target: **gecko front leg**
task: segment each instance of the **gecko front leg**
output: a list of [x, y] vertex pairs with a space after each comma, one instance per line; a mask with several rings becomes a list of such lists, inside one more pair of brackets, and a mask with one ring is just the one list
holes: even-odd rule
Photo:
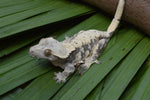
[[65, 71], [61, 72], [55, 73], [57, 72], [53, 73], [57, 76], [53, 78], [55, 79], [53, 80], [57, 80], [57, 83], [61, 83], [62, 81], [62, 83], [66, 82], [66, 78], [75, 71], [75, 68], [73, 64], [67, 63], [66, 65], [65, 63], [64, 70]]

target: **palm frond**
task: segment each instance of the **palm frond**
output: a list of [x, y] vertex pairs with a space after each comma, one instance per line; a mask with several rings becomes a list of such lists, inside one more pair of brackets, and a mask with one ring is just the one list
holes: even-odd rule
[[[0, 99], [4, 100], [7, 98], [11, 100], [49, 100], [47, 99], [56, 100], [80, 100], [84, 99], [91, 100], [100, 100], [98, 99], [107, 100], [115, 100], [120, 99], [127, 100], [131, 99], [140, 100], [148, 100], [149, 96], [148, 94], [150, 91], [149, 87], [150, 85], [149, 73], [150, 65], [150, 60], [147, 59], [150, 53], [150, 41], [149, 37], [144, 36], [143, 34], [131, 25], [123, 23], [120, 26], [104, 51], [98, 60], [101, 61], [101, 64], [93, 64], [89, 70], [81, 76], [76, 72], [66, 80], [68, 81], [64, 84], [56, 84], [55, 80], [53, 80], [54, 72], [62, 70], [61, 69], [54, 67], [49, 61], [45, 60], [38, 60], [31, 58], [28, 52], [30, 46], [36, 43], [40, 38], [50, 36], [56, 36], [56, 39], [60, 41], [64, 40], [65, 35], [72, 36], [81, 30], [95, 29], [102, 30], [106, 30], [111, 21], [112, 18], [106, 14], [100, 11], [98, 11], [82, 3], [72, 1], [62, 0], [56, 1], [58, 0], [13, 0], [1, 0], [0, 3], [0, 60]], [[144, 62], [148, 62], [146, 63], [143, 65]]]

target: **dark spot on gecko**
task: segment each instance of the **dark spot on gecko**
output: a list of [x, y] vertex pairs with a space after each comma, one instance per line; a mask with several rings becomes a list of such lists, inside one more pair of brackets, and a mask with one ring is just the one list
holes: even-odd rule
[[101, 52], [101, 49], [103, 49], [103, 45], [105, 45], [100, 43], [97, 45], [99, 45], [97, 51], [97, 53]]
[[86, 45], [83, 45], [84, 51], [88, 50], [88, 46], [89, 48], [88, 44], [84, 44]]
[[88, 56], [84, 54], [87, 52], [85, 51], [89, 51], [88, 57], [91, 53], [92, 49], [93, 48], [89, 48], [90, 45], [89, 44], [85, 44], [84, 46], [83, 44], [84, 52], [81, 52], [82, 59], [86, 57], [84, 56]]
[[118, 19], [116, 20], [120, 22], [120, 19]]
[[94, 43], [97, 43], [99, 41], [96, 39], [94, 39]]
[[92, 39], [94, 40], [91, 40], [89, 45], [91, 46], [91, 49], [97, 44], [98, 40], [96, 39]]
[[95, 58], [98, 58], [101, 53], [103, 50], [105, 46], [103, 45], [105, 44], [100, 44], [100, 42], [97, 50], [96, 49], [97, 55], [96, 53]]
[[81, 58], [83, 59], [85, 56], [85, 52], [81, 52]]
[[95, 56], [95, 58], [98, 58], [102, 51], [99, 47], [96, 51], [97, 53]]
[[75, 51], [73, 51], [67, 59], [66, 62], [72, 63], [76, 58], [76, 56], [80, 51], [80, 49], [78, 48], [76, 48]]
[[99, 40], [104, 39], [104, 37], [100, 37], [98, 38]]
[[78, 44], [76, 41], [75, 44]]

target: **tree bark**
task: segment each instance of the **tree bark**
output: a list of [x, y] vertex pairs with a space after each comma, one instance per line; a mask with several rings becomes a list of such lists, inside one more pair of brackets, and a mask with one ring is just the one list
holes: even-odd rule
[[[126, 0], [126, 2], [124, 12], [122, 19], [128, 22], [133, 24], [142, 30], [150, 36], [150, 0]], [[114, 15], [119, 0], [82, 0], [84, 1], [97, 7], [98, 7], [103, 10], [110, 14]]]

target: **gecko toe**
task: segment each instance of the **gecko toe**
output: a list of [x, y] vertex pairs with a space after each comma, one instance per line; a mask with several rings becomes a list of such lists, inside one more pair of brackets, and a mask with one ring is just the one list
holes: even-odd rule
[[55, 82], [60, 84], [61, 83], [65, 83], [66, 82], [66, 78], [63, 74], [63, 73], [60, 72], [56, 73], [55, 71], [54, 75], [55, 73], [55, 77], [53, 79], [58, 81]]

